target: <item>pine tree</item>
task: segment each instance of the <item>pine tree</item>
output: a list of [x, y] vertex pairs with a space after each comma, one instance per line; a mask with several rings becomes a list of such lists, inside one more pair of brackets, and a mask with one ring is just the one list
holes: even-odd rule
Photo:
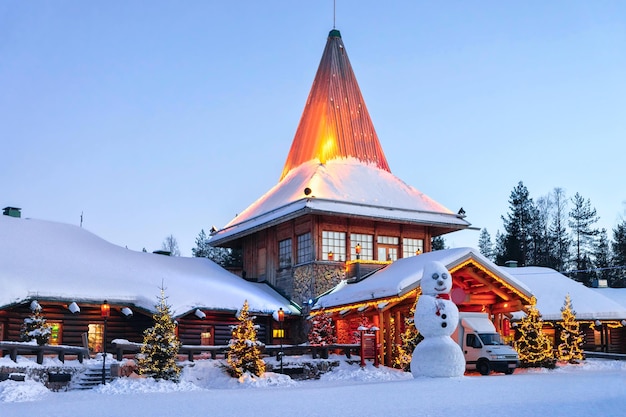
[[555, 364], [554, 355], [552, 345], [548, 337], [543, 331], [543, 323], [539, 312], [535, 306], [535, 301], [533, 297], [533, 303], [529, 308], [527, 314], [520, 322], [517, 330], [518, 334], [515, 343], [515, 347], [519, 355], [520, 367], [539, 367], [554, 368]]
[[145, 330], [143, 344], [138, 362], [138, 369], [140, 374], [157, 379], [169, 380], [174, 382], [178, 382], [181, 368], [176, 363], [176, 359], [180, 345], [176, 332], [176, 325], [171, 316], [170, 307], [166, 302], [165, 291], [162, 286], [159, 303], [155, 305], [156, 311], [153, 315], [154, 326]]
[[565, 299], [564, 305], [561, 309], [562, 316], [562, 320], [557, 324], [560, 331], [559, 336], [559, 344], [557, 348], [557, 360], [574, 364], [583, 359], [583, 350], [582, 348], [584, 336], [580, 329], [579, 324], [576, 320], [576, 314], [573, 310], [569, 293]]
[[324, 346], [334, 344], [337, 339], [335, 332], [335, 327], [332, 319], [330, 315], [323, 311], [321, 313], [312, 317], [310, 330], [308, 334], [308, 340], [310, 345], [317, 346]]
[[607, 231], [603, 228], [599, 232], [596, 244], [592, 250], [594, 271], [592, 275], [594, 279], [603, 280], [610, 285], [613, 280], [613, 272], [610, 267], [612, 263], [611, 261], [610, 244], [608, 240]]
[[418, 292], [415, 302], [409, 312], [409, 315], [404, 318], [405, 327], [403, 332], [400, 336], [402, 344], [397, 347], [397, 353], [393, 359], [393, 367], [409, 372], [410, 366], [413, 351], [418, 344], [423, 340], [423, 337], [416, 328], [414, 322], [414, 318], [415, 310], [420, 293]]
[[494, 250], [490, 235], [486, 228], [482, 228], [480, 233], [478, 243], [478, 248], [481, 254], [485, 256], [488, 259], [493, 261], [495, 258], [494, 254]]
[[29, 317], [25, 318], [20, 331], [20, 337], [22, 341], [29, 342], [32, 340], [36, 340], [37, 344], [41, 346], [47, 344], [50, 338], [52, 328], [46, 321], [42, 314], [42, 307], [35, 301], [31, 304], [32, 313]]
[[238, 378], [247, 372], [261, 377], [265, 371], [265, 364], [261, 356], [261, 352], [260, 348], [263, 344], [257, 340], [257, 327], [254, 323], [255, 316], [249, 316], [249, 308], [247, 299], [237, 317], [239, 323], [232, 328], [232, 338], [229, 343], [229, 349], [227, 357], [227, 362], [229, 366], [229, 373], [234, 377]]
[[436, 236], [431, 239], [431, 247], [432, 251], [442, 250], [446, 249], [445, 237], [441, 236]]
[[196, 247], [192, 249], [192, 255], [195, 257], [204, 257], [209, 259], [223, 267], [236, 266], [240, 266], [242, 263], [241, 254], [241, 250], [228, 248], [214, 247], [210, 246], [209, 239], [203, 229], [202, 229], [195, 241]]
[[612, 287], [626, 287], [626, 220], [621, 221], [613, 231], [612, 254], [612, 262], [614, 267], [618, 267], [613, 272], [613, 278], [609, 285]]
[[595, 208], [592, 208], [589, 199], [585, 200], [580, 194], [576, 193], [572, 200], [574, 206], [569, 214], [570, 218], [569, 223], [572, 233], [574, 237], [573, 242], [575, 246], [576, 277], [576, 280], [583, 283], [588, 286], [590, 285], [590, 276], [586, 271], [590, 266], [587, 262], [591, 252], [591, 248], [599, 231], [592, 226], [599, 220]]
[[529, 264], [531, 260], [532, 238], [531, 232], [537, 216], [536, 209], [527, 189], [521, 181], [510, 194], [509, 203], [510, 212], [506, 217], [502, 216], [505, 231], [503, 245], [503, 253], [498, 254], [496, 261], [498, 264], [502, 265], [509, 261], [517, 261], [519, 266], [525, 266]]

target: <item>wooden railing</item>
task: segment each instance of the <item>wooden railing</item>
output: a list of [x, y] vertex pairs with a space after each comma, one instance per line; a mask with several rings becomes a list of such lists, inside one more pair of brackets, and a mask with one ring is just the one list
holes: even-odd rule
[[[261, 351], [272, 357], [277, 355], [281, 351], [287, 356], [302, 355], [307, 354], [314, 358], [328, 358], [330, 351], [341, 351], [349, 359], [353, 353], [359, 355], [360, 344], [334, 344], [325, 346], [297, 345], [266, 345], [261, 348]], [[210, 354], [211, 359], [215, 359], [218, 354], [227, 354], [228, 350], [228, 345], [182, 345], [179, 349], [179, 354], [186, 355], [189, 361], [194, 361], [195, 355], [206, 353]], [[134, 354], [140, 352], [142, 344], [123, 340], [114, 340], [112, 343], [115, 351], [116, 359], [120, 362], [126, 353], [130, 353]]]
[[63, 363], [66, 355], [75, 355], [80, 363], [82, 363], [84, 358], [89, 356], [89, 351], [86, 347], [59, 345], [33, 345], [20, 342], [9, 342], [5, 341], [0, 343], [0, 353], [4, 356], [7, 351], [11, 359], [16, 363], [18, 354], [35, 355], [37, 356], [37, 363], [42, 365], [44, 356], [47, 353], [53, 353], [57, 355], [58, 359]]

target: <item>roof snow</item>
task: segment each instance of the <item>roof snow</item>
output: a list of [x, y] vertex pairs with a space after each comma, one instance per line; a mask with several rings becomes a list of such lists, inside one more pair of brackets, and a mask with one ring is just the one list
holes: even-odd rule
[[458, 230], [467, 228], [471, 225], [463, 218], [387, 171], [353, 158], [332, 159], [323, 164], [316, 160], [307, 162], [291, 170], [286, 177], [214, 235], [210, 243], [214, 244], [241, 235], [249, 233], [254, 229], [305, 212], [332, 213], [405, 222], [447, 226]]
[[250, 311], [271, 313], [281, 308], [293, 314], [300, 314], [289, 301], [265, 284], [251, 283], [229, 272], [206, 258], [173, 257], [134, 251], [112, 244], [78, 226], [38, 220], [0, 216], [0, 281], [2, 288], [0, 295], [0, 308], [31, 298], [56, 299], [99, 303], [106, 299], [111, 303], [125, 303], [153, 311], [163, 284], [173, 316], [179, 316], [197, 308], [217, 310], [238, 311], [247, 298]]

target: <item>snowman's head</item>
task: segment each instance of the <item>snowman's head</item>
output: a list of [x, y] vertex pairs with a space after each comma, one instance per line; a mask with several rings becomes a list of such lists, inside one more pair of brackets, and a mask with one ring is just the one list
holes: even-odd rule
[[444, 265], [441, 262], [433, 261], [425, 265], [421, 282], [421, 286], [422, 294], [430, 295], [447, 294], [449, 293], [452, 287], [452, 280], [451, 275]]

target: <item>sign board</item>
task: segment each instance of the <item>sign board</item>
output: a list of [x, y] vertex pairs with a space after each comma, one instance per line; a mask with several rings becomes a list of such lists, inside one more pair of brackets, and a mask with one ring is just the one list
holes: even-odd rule
[[364, 367], [365, 365], [365, 359], [374, 359], [374, 365], [378, 367], [378, 356], [376, 338], [376, 333], [368, 333], [362, 332], [361, 337], [361, 366]]

